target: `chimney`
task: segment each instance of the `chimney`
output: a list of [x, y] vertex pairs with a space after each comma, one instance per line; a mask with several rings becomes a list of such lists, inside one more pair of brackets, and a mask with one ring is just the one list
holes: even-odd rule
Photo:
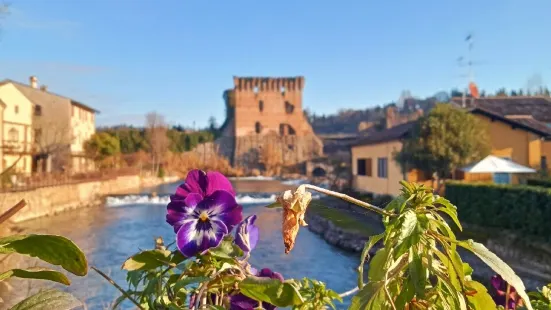
[[42, 91], [47, 92], [48, 90], [48, 89], [47, 85], [41, 85], [40, 88]]
[[38, 80], [36, 76], [32, 76], [28, 79], [30, 80], [30, 85], [31, 87], [36, 89], [37, 87], [38, 89]]

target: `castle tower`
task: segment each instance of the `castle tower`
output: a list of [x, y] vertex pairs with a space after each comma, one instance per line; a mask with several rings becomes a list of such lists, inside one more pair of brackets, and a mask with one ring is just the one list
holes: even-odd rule
[[323, 146], [321, 142], [315, 135], [311, 126], [303, 113], [302, 98], [302, 93], [305, 83], [304, 77], [299, 76], [295, 77], [233, 77], [234, 88], [223, 92], [227, 110], [227, 117], [222, 129], [222, 137], [228, 141], [232, 138], [232, 143], [225, 142], [226, 148], [230, 147], [234, 150], [229, 157], [232, 162], [240, 164], [248, 153], [261, 153], [262, 147], [267, 143], [271, 143], [281, 150], [284, 163], [296, 163], [322, 154]]
[[231, 96], [234, 104], [235, 128], [235, 136], [245, 136], [251, 134], [263, 134], [292, 135], [303, 136], [313, 133], [312, 129], [304, 118], [302, 106], [302, 92], [304, 85], [304, 77], [284, 77], [280, 78], [258, 77], [234, 77], [234, 86]]

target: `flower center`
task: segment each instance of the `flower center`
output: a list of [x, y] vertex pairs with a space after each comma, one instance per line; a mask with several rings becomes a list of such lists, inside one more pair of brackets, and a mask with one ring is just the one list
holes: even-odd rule
[[199, 216], [200, 221], [204, 222], [208, 221], [209, 217], [207, 213], [208, 212], [202, 212]]

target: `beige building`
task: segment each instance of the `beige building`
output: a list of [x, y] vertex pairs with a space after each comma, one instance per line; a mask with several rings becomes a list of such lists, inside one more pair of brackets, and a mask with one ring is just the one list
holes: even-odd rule
[[[9, 138], [8, 129], [6, 123], [12, 115], [17, 105], [20, 115], [16, 123], [26, 127], [23, 136], [18, 139], [28, 143], [28, 153], [30, 157], [25, 172], [40, 172], [63, 171], [82, 172], [93, 169], [93, 161], [85, 155], [83, 145], [95, 132], [95, 115], [97, 111], [77, 101], [48, 91], [46, 86], [38, 87], [38, 81], [36, 77], [30, 77], [29, 84], [25, 84], [9, 80], [0, 82], [1, 87], [12, 91], [11, 95], [6, 95], [6, 99], [0, 96], [5, 106], [3, 133], [4, 139]], [[7, 149], [3, 147], [4, 157]]]
[[27, 98], [11, 83], [0, 83], [0, 108], [1, 112], [0, 123], [0, 134], [2, 146], [0, 153], [2, 159], [0, 162], [1, 170], [11, 166], [16, 163], [14, 167], [15, 171], [19, 173], [30, 173], [32, 169], [33, 138], [32, 133], [33, 105], [31, 101]]
[[[551, 156], [551, 99], [536, 97], [513, 97], [509, 98], [484, 98], [473, 100], [464, 108], [478, 118], [487, 128], [493, 155], [512, 160], [522, 165], [551, 172], [548, 161]], [[353, 185], [354, 189], [371, 193], [397, 195], [400, 190], [399, 180], [406, 180], [412, 182], [420, 182], [431, 186], [430, 177], [416, 170], [411, 170], [404, 174], [401, 168], [393, 159], [395, 153], [401, 150], [403, 141], [411, 132], [416, 122], [410, 122], [377, 132], [359, 140], [351, 146]], [[503, 184], [519, 184], [518, 176], [505, 173], [485, 174], [478, 174], [458, 173], [456, 178], [469, 182], [491, 182]]]

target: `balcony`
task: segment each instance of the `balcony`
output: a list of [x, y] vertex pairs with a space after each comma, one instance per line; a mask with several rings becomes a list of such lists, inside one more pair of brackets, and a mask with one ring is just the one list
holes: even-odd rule
[[31, 142], [24, 142], [9, 140], [3, 140], [2, 149], [5, 155], [6, 154], [29, 154], [33, 152], [34, 150], [33, 143]]

